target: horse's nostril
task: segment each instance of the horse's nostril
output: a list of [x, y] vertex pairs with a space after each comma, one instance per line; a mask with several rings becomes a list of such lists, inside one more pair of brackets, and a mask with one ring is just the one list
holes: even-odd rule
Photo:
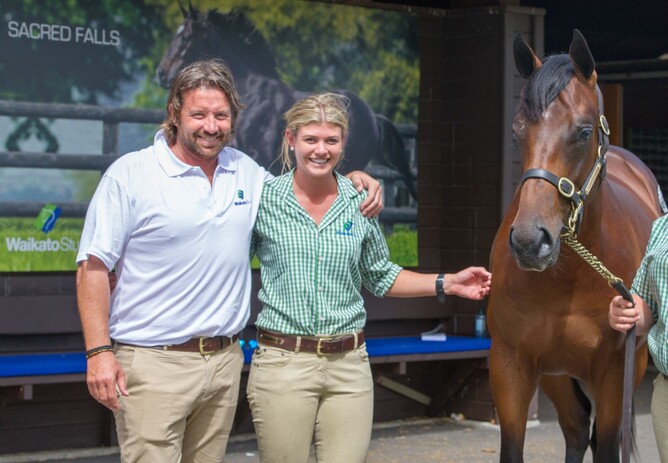
[[511, 249], [516, 249], [521, 247], [521, 245], [517, 240], [517, 235], [515, 232], [515, 228], [513, 225], [510, 229], [508, 237], [508, 242]]
[[539, 227], [523, 231], [520, 228], [519, 232], [514, 225], [509, 230], [508, 240], [509, 246], [516, 252], [523, 255], [530, 255], [541, 258], [549, 257], [552, 254], [555, 242], [552, 236], [545, 227]]
[[548, 231], [544, 228], [539, 228], [539, 235], [538, 256], [542, 258], [548, 256], [552, 253], [554, 241]]

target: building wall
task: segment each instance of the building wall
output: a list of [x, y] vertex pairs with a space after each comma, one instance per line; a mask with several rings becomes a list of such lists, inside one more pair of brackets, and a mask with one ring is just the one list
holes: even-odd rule
[[[420, 18], [421, 80], [418, 127], [418, 169], [419, 173], [418, 232], [418, 257], [421, 268], [452, 271], [471, 265], [489, 266], [488, 260], [495, 233], [520, 175], [520, 162], [509, 147], [510, 123], [518, 95], [523, 83], [515, 71], [512, 59], [512, 40], [517, 32], [522, 32], [528, 42], [534, 45], [537, 52], [542, 54], [542, 22], [544, 11], [539, 9], [512, 7], [492, 7], [488, 8], [438, 11]], [[453, 314], [449, 321], [448, 332], [473, 334], [475, 312], [484, 307], [484, 302], [479, 303], [456, 299], [450, 302]]]

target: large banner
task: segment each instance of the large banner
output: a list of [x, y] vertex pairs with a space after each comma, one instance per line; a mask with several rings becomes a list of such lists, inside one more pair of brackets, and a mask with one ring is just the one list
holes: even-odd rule
[[175, 0], [115, 0], [102, 2], [46, 0], [3, 0], [3, 13], [0, 25], [0, 272], [45, 271], [70, 271], [76, 269], [75, 258], [86, 208], [102, 173], [116, 157], [149, 145], [164, 114], [168, 87], [179, 69], [190, 62], [205, 57], [223, 58], [233, 71], [244, 105], [232, 144], [278, 174], [279, 163], [274, 163], [284, 125], [280, 115], [295, 101], [313, 91], [330, 90], [361, 98], [351, 108], [351, 130], [341, 171], [366, 170], [384, 183], [386, 210], [382, 216], [394, 260], [405, 266], [417, 266], [415, 138], [419, 84], [416, 17], [403, 13], [295, 0], [231, 0], [179, 2]]

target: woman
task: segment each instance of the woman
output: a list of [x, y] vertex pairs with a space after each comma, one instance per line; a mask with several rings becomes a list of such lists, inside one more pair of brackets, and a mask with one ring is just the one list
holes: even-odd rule
[[651, 403], [651, 411], [656, 442], [661, 462], [668, 463], [668, 390], [668, 332], [665, 327], [668, 319], [668, 214], [654, 221], [645, 254], [631, 286], [633, 303], [625, 301], [621, 296], [614, 296], [609, 307], [609, 325], [616, 330], [625, 333], [636, 324], [636, 336], [647, 336], [648, 348], [654, 364], [659, 373], [655, 379]]
[[477, 300], [488, 294], [492, 275], [483, 268], [471, 267], [454, 274], [421, 274], [405, 270], [389, 261], [389, 253], [377, 219], [366, 219], [359, 212], [359, 204], [365, 197], [334, 169], [342, 159], [348, 125], [347, 100], [341, 95], [325, 93], [303, 98], [285, 113], [287, 123], [281, 157], [284, 167], [296, 166], [289, 172], [266, 183], [264, 187], [254, 231], [254, 249], [261, 263], [262, 288], [259, 295], [263, 308], [256, 322], [259, 346], [254, 353], [247, 391], [262, 462], [308, 462], [311, 441], [314, 437], [317, 460], [325, 462], [365, 462], [370, 439], [373, 413], [373, 382], [364, 340], [365, 311], [360, 290], [362, 284], [377, 296], [411, 297], [450, 294]]

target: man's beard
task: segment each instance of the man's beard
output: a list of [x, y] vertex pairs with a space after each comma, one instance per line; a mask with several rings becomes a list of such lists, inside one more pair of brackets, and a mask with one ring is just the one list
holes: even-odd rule
[[231, 133], [225, 133], [215, 137], [215, 141], [207, 143], [207, 145], [213, 145], [206, 148], [201, 147], [202, 139], [199, 135], [199, 133], [193, 133], [187, 137], [180, 137], [177, 133], [177, 138], [180, 143], [190, 155], [200, 160], [206, 161], [216, 158], [220, 152], [229, 144], [231, 137]]

